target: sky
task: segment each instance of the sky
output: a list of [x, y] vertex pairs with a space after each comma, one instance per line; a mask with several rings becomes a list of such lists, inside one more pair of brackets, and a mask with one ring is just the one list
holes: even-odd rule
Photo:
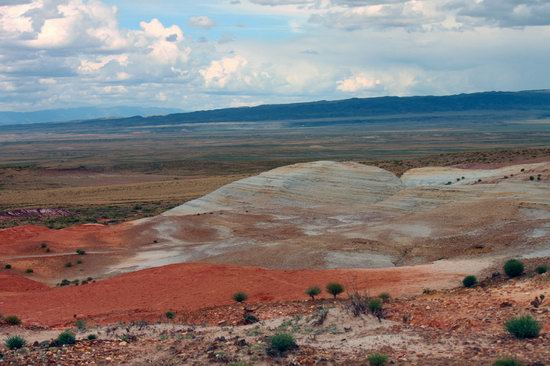
[[27, 111], [51, 108], [130, 105], [166, 107], [196, 110], [250, 105], [393, 95], [441, 95], [481, 91], [543, 89], [550, 88], [550, 0], [208, 0], [194, 1], [156, 0], [0, 0], [0, 110]]

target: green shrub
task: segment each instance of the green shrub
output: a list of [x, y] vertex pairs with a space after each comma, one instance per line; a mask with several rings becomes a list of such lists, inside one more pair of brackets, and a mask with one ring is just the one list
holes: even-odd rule
[[170, 320], [174, 319], [176, 315], [176, 313], [172, 311], [167, 311], [165, 314], [166, 318]]
[[382, 300], [383, 303], [388, 303], [391, 299], [391, 297], [389, 293], [385, 292], [381, 293], [377, 296]]
[[83, 331], [87, 329], [87, 324], [85, 320], [83, 319], [77, 319], [75, 323], [76, 328], [80, 331]]
[[65, 331], [61, 333], [57, 336], [56, 343], [59, 346], [68, 345], [72, 345], [76, 343], [76, 338], [74, 334], [73, 333], [68, 331]]
[[272, 337], [270, 341], [271, 350], [281, 353], [294, 349], [297, 347], [296, 341], [292, 335], [287, 333], [279, 333]]
[[76, 252], [78, 255], [85, 255], [86, 253], [86, 251], [82, 249], [77, 249]]
[[540, 323], [530, 315], [525, 315], [509, 319], [505, 324], [506, 330], [519, 339], [531, 338], [535, 338], [539, 336], [540, 331], [542, 327]]
[[241, 303], [247, 300], [248, 299], [248, 295], [246, 293], [242, 292], [237, 292], [232, 296], [233, 300], [239, 303]]
[[306, 294], [312, 298], [312, 300], [315, 300], [315, 296], [319, 295], [321, 293], [321, 289], [317, 286], [315, 286], [308, 288], [305, 292]]
[[377, 298], [373, 298], [369, 300], [368, 304], [368, 308], [371, 313], [376, 315], [381, 313], [383, 307], [381, 299]]
[[504, 359], [500, 359], [495, 361], [492, 365], [493, 366], [522, 366], [522, 364], [518, 361], [512, 358], [506, 358]]
[[332, 295], [335, 300], [337, 296], [338, 295], [344, 292], [345, 289], [344, 286], [338, 283], [328, 283], [326, 287], [327, 292]]
[[370, 355], [367, 357], [370, 366], [381, 366], [385, 365], [388, 359], [388, 356], [384, 354], [379, 353], [375, 353]]
[[4, 268], [7, 269], [12, 269], [12, 265], [10, 264], [5, 264]]
[[476, 276], [470, 275], [469, 275], [465, 277], [462, 282], [465, 288], [471, 288], [475, 286], [478, 282]]
[[64, 266], [66, 267], [64, 268], [68, 268], [72, 267], [72, 263], [71, 262], [67, 262]]
[[524, 271], [524, 266], [522, 262], [518, 260], [514, 259], [511, 259], [506, 262], [503, 268], [508, 277], [512, 278], [520, 276]]
[[69, 286], [71, 283], [72, 282], [66, 279], [63, 279], [59, 284], [59, 286], [63, 287], [65, 286]]
[[7, 324], [12, 325], [19, 325], [21, 324], [21, 320], [16, 316], [12, 315], [8, 316], [7, 315], [4, 319]]
[[548, 270], [548, 266], [546, 265], [541, 265], [537, 267], [536, 266], [535, 272], [538, 274], [543, 274], [547, 272]]
[[5, 341], [5, 345], [8, 349], [12, 350], [19, 349], [25, 346], [27, 341], [23, 338], [19, 336], [11, 336]]
[[93, 341], [91, 340], [95, 340], [97, 339], [97, 335], [95, 334], [89, 334], [87, 337], [88, 340]]
[[76, 264], [81, 264], [84, 262], [82, 260], [78, 260], [77, 259]]
[[259, 320], [255, 315], [251, 313], [248, 313], [244, 315], [243, 319], [246, 325], [247, 324], [254, 324], [258, 322], [259, 322]]
[[25, 273], [30, 274], [34, 273], [34, 270], [31, 268], [29, 268], [25, 270]]

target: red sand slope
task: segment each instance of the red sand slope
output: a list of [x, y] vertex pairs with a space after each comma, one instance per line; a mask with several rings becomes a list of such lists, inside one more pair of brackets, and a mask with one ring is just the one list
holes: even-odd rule
[[[434, 288], [457, 284], [461, 275], [436, 272], [433, 266], [404, 267], [389, 269], [355, 270], [270, 270], [252, 267], [242, 267], [195, 263], [173, 265], [134, 272], [83, 286], [59, 288], [46, 288], [42, 285], [16, 276], [4, 276], [0, 279], [3, 284], [0, 288], [0, 313], [19, 315], [26, 324], [37, 324], [51, 326], [60, 326], [72, 323], [76, 316], [89, 319], [91, 323], [98, 322], [105, 323], [134, 320], [157, 320], [168, 308], [179, 312], [192, 311], [231, 303], [231, 295], [237, 291], [246, 291], [250, 296], [250, 303], [305, 299], [304, 290], [311, 285], [323, 286], [330, 281], [339, 281], [349, 289], [367, 290], [375, 295], [384, 290], [396, 295], [418, 292], [425, 287]], [[15, 288], [19, 289], [18, 293], [13, 292]]]

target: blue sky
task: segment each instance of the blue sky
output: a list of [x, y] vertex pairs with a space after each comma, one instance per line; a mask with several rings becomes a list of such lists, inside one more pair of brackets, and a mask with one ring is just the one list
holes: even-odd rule
[[202, 1], [26, 0], [0, 0], [0, 110], [31, 110], [96, 105], [129, 105], [175, 107], [190, 110], [259, 104], [388, 95], [437, 95], [492, 90], [546, 89], [550, 84], [548, 61], [550, 57], [550, 0], [206, 0]]

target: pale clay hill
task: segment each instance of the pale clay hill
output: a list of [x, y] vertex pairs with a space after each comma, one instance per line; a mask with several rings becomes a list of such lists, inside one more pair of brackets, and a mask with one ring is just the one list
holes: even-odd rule
[[489, 170], [428, 167], [410, 170], [400, 178], [385, 170], [360, 164], [321, 161], [282, 167], [229, 184], [203, 197], [184, 204], [156, 217], [136, 221], [121, 234], [123, 242], [132, 240], [133, 252], [105, 270], [108, 275], [174, 263], [198, 261], [279, 268], [371, 268], [418, 264], [439, 261], [445, 266], [475, 260], [478, 271], [488, 266], [494, 259], [515, 255], [536, 256], [550, 254], [550, 163], [524, 164]]

